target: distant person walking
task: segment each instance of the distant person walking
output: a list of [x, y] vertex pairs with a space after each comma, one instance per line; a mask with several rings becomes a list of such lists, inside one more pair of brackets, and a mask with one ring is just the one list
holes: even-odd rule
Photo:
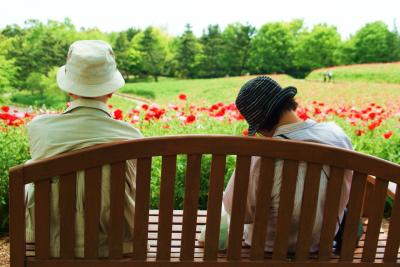
[[325, 72], [324, 73], [324, 82], [328, 82], [326, 81], [330, 82], [332, 81], [333, 75], [332, 71], [327, 71]]

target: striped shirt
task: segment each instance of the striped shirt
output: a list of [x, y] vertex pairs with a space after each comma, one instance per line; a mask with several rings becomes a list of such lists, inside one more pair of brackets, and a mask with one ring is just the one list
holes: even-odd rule
[[[287, 138], [302, 141], [307, 141], [326, 144], [347, 149], [353, 150], [351, 142], [342, 129], [333, 122], [325, 123], [317, 123], [312, 120], [306, 120], [308, 121], [279, 126], [274, 134], [273, 138], [279, 138], [283, 135]], [[282, 177], [283, 160], [277, 160], [275, 164], [275, 169], [274, 182], [271, 195], [271, 203], [269, 211], [267, 232], [266, 236], [265, 251], [271, 252], [273, 249], [277, 225], [277, 219], [280, 196], [280, 189]], [[247, 245], [251, 245], [253, 227], [252, 222], [254, 221], [257, 189], [261, 161], [259, 157], [253, 157], [251, 164], [248, 194], [247, 199], [245, 221], [244, 238]], [[301, 205], [306, 168], [307, 164], [302, 161], [299, 165], [295, 196], [292, 220], [292, 228], [290, 233], [288, 251], [294, 253], [297, 240]], [[319, 196], [317, 205], [316, 216], [312, 233], [312, 243], [310, 251], [314, 252], [318, 250], [319, 246], [320, 235], [327, 184], [327, 176], [330, 171], [328, 166], [324, 166], [325, 172], [321, 171], [321, 175]], [[341, 221], [344, 209], [348, 201], [352, 177], [352, 171], [346, 170], [341, 196], [338, 216]], [[231, 213], [234, 183], [234, 174], [233, 174], [224, 193], [224, 206], [228, 213]]]

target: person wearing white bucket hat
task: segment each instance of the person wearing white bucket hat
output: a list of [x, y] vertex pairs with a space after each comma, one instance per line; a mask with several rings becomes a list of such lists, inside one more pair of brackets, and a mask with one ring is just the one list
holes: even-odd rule
[[[117, 89], [123, 86], [125, 82], [117, 68], [113, 51], [110, 45], [103, 41], [95, 40], [84, 40], [74, 42], [69, 49], [66, 65], [60, 68], [57, 75], [57, 83], [61, 89], [69, 94], [73, 100], [68, 108], [61, 114], [47, 114], [38, 116], [29, 123], [27, 127], [32, 161], [53, 156], [58, 154], [99, 144], [116, 141], [129, 140], [142, 137], [141, 133], [131, 125], [123, 121], [114, 119], [108, 110], [107, 101]], [[136, 171], [136, 161], [127, 161], [124, 214], [124, 253], [132, 253], [133, 223], [135, 205]], [[107, 193], [110, 189], [110, 167], [107, 165], [102, 167], [102, 193], [101, 209], [99, 229], [99, 257], [108, 256], [107, 235], [109, 224], [110, 197]], [[77, 174], [76, 200], [75, 257], [84, 257], [84, 172], [80, 170]], [[59, 182], [55, 177], [51, 184], [51, 216], [50, 247], [52, 256], [57, 258], [60, 254], [59, 239], [60, 234], [58, 202]], [[26, 236], [27, 242], [34, 242], [34, 185], [29, 183], [26, 187]]]

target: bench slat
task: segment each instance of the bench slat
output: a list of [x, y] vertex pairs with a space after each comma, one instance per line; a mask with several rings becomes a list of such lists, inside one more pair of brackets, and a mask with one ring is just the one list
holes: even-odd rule
[[[220, 228], [221, 214], [221, 207], [224, 185], [224, 177], [226, 162], [226, 155], [212, 155], [211, 169], [210, 176], [208, 197], [206, 221], [205, 248], [204, 261], [211, 261], [216, 260], [218, 252], [219, 232]], [[201, 211], [197, 211], [198, 214]], [[199, 222], [199, 219], [196, 220]]]
[[344, 177], [345, 170], [340, 168], [332, 167], [331, 166], [330, 170], [328, 182], [325, 195], [326, 195], [323, 219], [323, 222], [321, 230], [320, 240], [319, 259], [321, 261], [327, 261], [331, 257], [333, 242], [335, 234], [336, 226], [338, 222], [337, 220], [339, 211], [340, 198]]
[[240, 260], [240, 253], [242, 245], [243, 228], [244, 224], [246, 203], [249, 180], [249, 176], [251, 160], [251, 156], [237, 156], [236, 167], [235, 171], [234, 184], [234, 189], [232, 206], [230, 227], [229, 231], [228, 250], [227, 254], [228, 260]]
[[35, 229], [36, 253], [36, 259], [46, 259], [50, 258], [50, 180], [43, 180], [35, 183]]
[[275, 160], [271, 158], [261, 157], [260, 173], [257, 186], [257, 190], [255, 214], [253, 229], [252, 241], [251, 260], [261, 260], [264, 256], [264, 251], [267, 228], [268, 219], [270, 207], [272, 187], [273, 187], [274, 180]]
[[363, 199], [367, 177], [367, 175], [358, 172], [354, 172], [350, 193], [348, 208], [348, 213], [346, 219], [343, 237], [343, 240], [340, 257], [341, 261], [352, 261], [354, 251], [357, 244], [357, 232], [359, 220], [360, 218]]
[[147, 238], [149, 215], [150, 184], [151, 174], [151, 166], [152, 158], [139, 158], [137, 161], [136, 193], [135, 204], [135, 210], [133, 244], [133, 260], [143, 260], [146, 258], [147, 244]]
[[296, 187], [298, 168], [299, 163], [297, 161], [289, 160], [285, 160], [284, 163], [282, 173], [279, 205], [277, 223], [276, 237], [275, 238], [273, 256], [271, 257], [275, 260], [282, 260], [286, 259], [288, 242], [291, 228], [293, 207]]
[[60, 221], [60, 257], [63, 259], [71, 259], [75, 256], [74, 252], [75, 240], [75, 217], [76, 195], [76, 173], [68, 173], [70, 174], [61, 175], [59, 181], [60, 185], [59, 192], [59, 199]]
[[322, 165], [312, 163], [308, 163], [306, 173], [304, 184], [303, 198], [302, 201], [300, 219], [298, 236], [296, 250], [296, 260], [299, 261], [305, 260], [309, 258], [309, 251], [311, 243], [314, 224], [315, 220], [316, 212], [318, 201], [318, 197]]
[[202, 155], [188, 155], [187, 159], [187, 163], [185, 185], [184, 207], [183, 216], [182, 243], [180, 260], [185, 261], [192, 260], [194, 255], [195, 239], [196, 231], [197, 211], [199, 198], [201, 163]]
[[162, 171], [161, 175], [160, 196], [160, 201], [159, 222], [158, 245], [159, 249], [157, 252], [157, 260], [169, 260], [170, 256], [171, 239], [172, 227], [173, 205], [174, 201], [174, 193], [176, 170], [176, 155], [172, 156], [162, 156]]
[[379, 236], [385, 204], [387, 195], [388, 181], [377, 178], [374, 186], [374, 190], [372, 195], [369, 200], [368, 207], [369, 207], [368, 214], [368, 225], [366, 234], [365, 243], [362, 260], [364, 262], [373, 262], [374, 260]]
[[85, 216], [84, 239], [84, 257], [87, 259], [94, 259], [98, 257], [99, 234], [100, 215], [101, 193], [102, 167], [96, 167], [85, 170], [85, 198], [84, 196], [85, 204]]
[[24, 266], [25, 254], [26, 229], [25, 228], [26, 224], [25, 219], [25, 186], [23, 180], [23, 168], [18, 168], [13, 169], [10, 171], [9, 188], [9, 207], [10, 219], [9, 223], [10, 243], [10, 260], [11, 266]]
[[398, 184], [397, 186], [396, 193], [394, 198], [391, 218], [390, 221], [387, 242], [384, 257], [384, 262], [396, 262], [396, 257], [398, 253], [399, 249], [400, 241], [400, 226], [399, 228], [400, 222], [400, 187]]
[[124, 232], [124, 212], [125, 190], [126, 168], [126, 162], [120, 162], [111, 164], [110, 185], [110, 222], [108, 231], [109, 233], [109, 257], [113, 259], [117, 259], [122, 257], [122, 247]]

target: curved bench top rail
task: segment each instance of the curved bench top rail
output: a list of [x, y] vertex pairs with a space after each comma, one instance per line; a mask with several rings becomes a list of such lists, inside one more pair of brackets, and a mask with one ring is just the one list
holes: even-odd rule
[[335, 166], [373, 175], [400, 184], [400, 166], [394, 163], [368, 155], [335, 147], [307, 142], [261, 138], [218, 135], [182, 135], [179, 136], [150, 137], [104, 144], [70, 152], [12, 168], [11, 172], [23, 167], [24, 183], [29, 183], [55, 176], [101, 165], [108, 164], [130, 159], [179, 154], [210, 154], [256, 156], [304, 161]]

